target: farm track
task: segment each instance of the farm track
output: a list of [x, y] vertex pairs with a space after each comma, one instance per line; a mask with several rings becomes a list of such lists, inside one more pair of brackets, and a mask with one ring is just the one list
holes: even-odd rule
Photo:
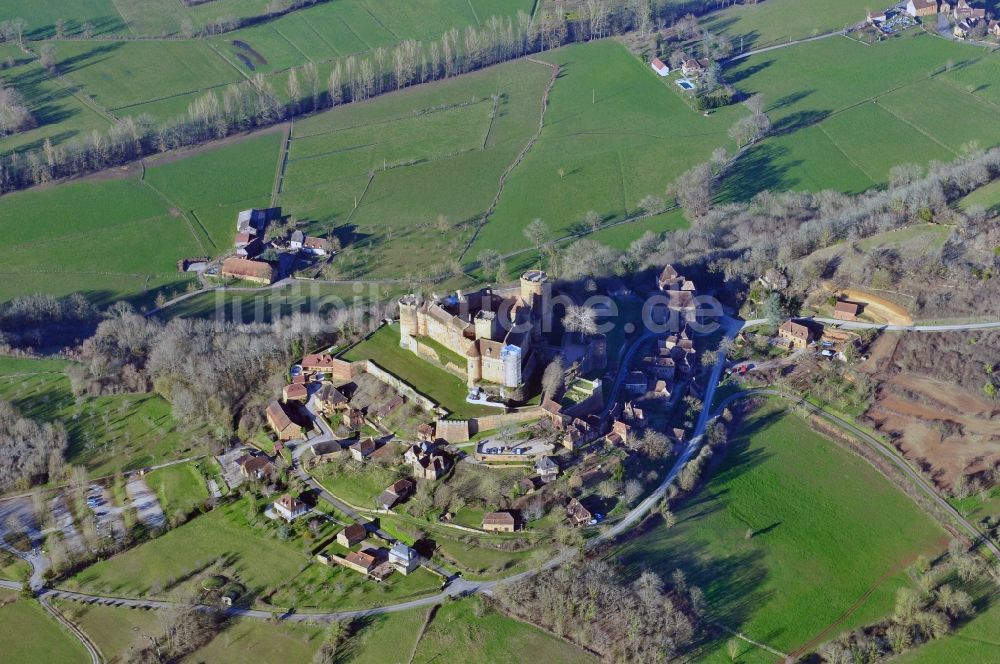
[[277, 199], [282, 190], [285, 175], [289, 159], [294, 123], [294, 121], [289, 121], [285, 135], [285, 139], [282, 141], [277, 162], [275, 176], [272, 188], [270, 202], [271, 207], [275, 207], [277, 203]]

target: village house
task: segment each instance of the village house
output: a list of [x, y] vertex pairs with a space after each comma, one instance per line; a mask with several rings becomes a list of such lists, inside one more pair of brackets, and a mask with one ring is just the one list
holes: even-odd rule
[[575, 497], [569, 501], [566, 508], [569, 521], [574, 527], [578, 527], [588, 525], [593, 518], [591, 512], [584, 507]]
[[855, 320], [860, 312], [861, 306], [859, 303], [843, 300], [838, 300], [834, 309], [834, 318], [838, 320], [851, 321]]
[[349, 446], [350, 453], [353, 458], [358, 461], [364, 461], [370, 457], [376, 450], [376, 443], [370, 436], [359, 440]]
[[668, 76], [670, 72], [670, 68], [663, 62], [659, 58], [655, 57], [650, 61], [651, 68], [660, 76], [664, 77]]
[[482, 529], [489, 532], [504, 532], [509, 533], [514, 532], [516, 523], [514, 516], [509, 512], [500, 511], [498, 512], [491, 512], [483, 514]]
[[973, 26], [980, 20], [986, 19], [986, 10], [983, 8], [974, 8], [965, 0], [958, 0], [953, 9], [953, 18], [957, 21], [965, 21], [969, 26]]
[[273, 509], [276, 514], [287, 521], [291, 522], [309, 511], [307, 506], [304, 503], [288, 494], [284, 494], [272, 504]]
[[446, 474], [450, 466], [448, 458], [439, 452], [430, 449], [426, 442], [421, 445], [411, 445], [404, 454], [404, 460], [410, 464], [414, 476], [421, 479], [436, 481]]
[[558, 464], [551, 458], [546, 456], [542, 456], [535, 461], [535, 471], [540, 477], [543, 482], [550, 482], [558, 477], [560, 470]]
[[382, 492], [376, 501], [379, 508], [386, 510], [390, 509], [403, 500], [404, 500], [413, 492], [414, 488], [413, 482], [407, 479], [399, 479]]
[[423, 423], [417, 426], [416, 432], [418, 440], [429, 443], [433, 443], [436, 439], [434, 424], [428, 423]]
[[349, 401], [347, 397], [333, 385], [325, 382], [315, 396], [315, 403], [318, 410], [323, 414], [328, 416], [336, 412], [340, 412], [349, 408]]
[[342, 420], [344, 426], [349, 430], [356, 431], [362, 428], [365, 423], [364, 413], [359, 409], [349, 408], [343, 411]]
[[551, 399], [545, 399], [542, 405], [542, 409], [551, 422], [553, 426], [556, 430], [561, 431], [565, 429], [566, 425], [573, 419], [564, 413], [561, 404]]
[[308, 390], [304, 383], [293, 383], [286, 385], [283, 389], [283, 399], [286, 404], [291, 401], [304, 402], [308, 400]]
[[273, 475], [275, 468], [272, 462], [265, 455], [252, 455], [249, 454], [238, 457], [235, 462], [239, 468], [240, 475], [249, 480], [259, 481], [268, 479]]
[[633, 430], [632, 426], [626, 422], [618, 419], [613, 422], [609, 439], [613, 444], [627, 445], [631, 439]]
[[347, 381], [354, 377], [354, 371], [350, 363], [334, 357], [328, 353], [317, 353], [305, 355], [300, 363], [304, 372], [308, 374], [321, 373], [328, 374], [336, 381]]
[[367, 531], [363, 524], [357, 523], [353, 523], [339, 532], [336, 537], [336, 541], [345, 548], [349, 548], [358, 544], [365, 540], [367, 536]]
[[600, 435], [599, 429], [595, 427], [589, 422], [576, 417], [565, 431], [561, 441], [563, 447], [571, 451], [582, 445], [590, 442]]
[[290, 440], [301, 437], [302, 433], [301, 427], [294, 423], [289, 417], [282, 406], [278, 401], [271, 401], [267, 407], [265, 413], [267, 422], [280, 440], [283, 441]]
[[270, 284], [274, 281], [275, 275], [273, 267], [265, 262], [236, 257], [230, 257], [223, 261], [221, 273], [223, 277], [232, 278], [263, 284]]
[[809, 327], [791, 320], [784, 322], [779, 328], [778, 333], [779, 338], [786, 340], [791, 348], [801, 349], [807, 347], [809, 343], [813, 341], [813, 336]]
[[420, 567], [420, 558], [418, 553], [412, 548], [401, 542], [396, 542], [389, 551], [388, 560], [393, 569], [405, 575], [408, 575]]
[[367, 550], [363, 551], [350, 552], [344, 558], [335, 557], [336, 561], [348, 568], [363, 574], [368, 575], [376, 565], [376, 557]]
[[303, 232], [299, 230], [296, 230], [291, 233], [289, 244], [289, 248], [294, 249], [301, 249], [303, 245], [304, 236]]

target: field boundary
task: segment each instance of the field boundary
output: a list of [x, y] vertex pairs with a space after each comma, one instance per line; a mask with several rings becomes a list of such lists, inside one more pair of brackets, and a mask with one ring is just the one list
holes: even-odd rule
[[823, 122], [819, 122], [816, 126], [820, 131], [835, 148], [839, 152], [856, 168], [874, 184], [877, 184], [878, 180], [875, 178], [842, 148], [823, 126]]
[[873, 101], [878, 107], [883, 109], [898, 120], [908, 126], [915, 131], [921, 134], [936, 144], [942, 147], [952, 154], [958, 156], [957, 152], [949, 146], [938, 139], [925, 130], [899, 115], [884, 104], [879, 104], [877, 100]]
[[550, 63], [527, 56], [526, 60], [552, 69], [550, 79], [543, 93], [541, 101], [541, 111], [537, 129], [509, 166], [504, 170], [499, 179], [499, 187], [493, 199], [481, 218], [468, 242], [459, 257], [459, 261], [464, 260], [466, 255], [474, 244], [482, 228], [488, 223], [489, 217], [495, 210], [503, 193], [508, 177], [519, 164], [523, 161], [542, 133], [544, 126], [545, 117], [549, 104], [549, 96], [556, 82], [560, 69], [559, 65]]
[[276, 164], [276, 168], [274, 180], [272, 187], [270, 202], [271, 208], [276, 206], [278, 196], [281, 192], [286, 171], [292, 138], [294, 121], [290, 121], [285, 132], [285, 138], [281, 143], [279, 150], [279, 156]]
[[[145, 179], [145, 167], [143, 163], [142, 168], [142, 173], [139, 182], [147, 187], [172, 208], [177, 210], [186, 223], [195, 241], [199, 248], [203, 253], [207, 253], [207, 250], [196, 230], [194, 225], [183, 208], [177, 205]], [[210, 234], [209, 236], [205, 230], [207, 239], [211, 242]]]

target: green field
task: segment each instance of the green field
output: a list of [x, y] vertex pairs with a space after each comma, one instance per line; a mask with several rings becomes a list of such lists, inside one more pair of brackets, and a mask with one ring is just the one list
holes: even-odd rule
[[230, 250], [236, 215], [243, 208], [268, 205], [282, 133], [272, 130], [249, 139], [175, 158], [152, 160], [144, 170], [144, 180], [133, 176], [95, 181], [77, 181], [10, 194], [0, 199], [0, 228], [8, 238], [3, 250], [5, 279], [0, 290], [0, 301], [37, 292], [59, 296], [78, 291], [100, 306], [123, 298], [147, 306], [159, 292], [178, 293], [194, 282], [192, 276], [177, 272], [177, 260], [187, 257], [220, 255]]
[[194, 463], [185, 463], [154, 470], [146, 476], [147, 485], [156, 493], [164, 513], [168, 519], [177, 513], [186, 514], [206, 500], [209, 496], [206, 480]]
[[12, 590], [0, 589], [0, 622], [4, 626], [0, 631], [0, 650], [3, 654], [3, 662], [11, 664], [35, 664], [39, 662], [50, 662], [62, 664], [82, 664], [90, 660], [82, 644], [42, 608], [36, 601], [22, 598]]
[[83, 23], [90, 22], [95, 36], [124, 31], [126, 26], [116, 7], [115, 0], [50, 0], [5, 0], [0, 9], [0, 21], [4, 21], [17, 17], [23, 18], [27, 24], [26, 36], [33, 39], [55, 35], [55, 22], [59, 19], [66, 21], [65, 30], [67, 35], [80, 35]]
[[821, 0], [769, 0], [756, 4], [734, 4], [705, 18], [703, 24], [709, 30], [729, 36], [737, 53], [742, 42], [744, 49], [759, 48], [837, 30], [864, 21], [868, 10], [873, 8], [872, 3], [865, 0], [839, 0], [835, 2], [825, 2]]
[[91, 476], [105, 476], [120, 470], [133, 470], [179, 457], [203, 453], [203, 445], [197, 432], [188, 431], [173, 420], [170, 405], [157, 394], [126, 394], [75, 399], [72, 393], [69, 379], [63, 372], [68, 363], [55, 361], [0, 358], [0, 398], [10, 401], [27, 416], [43, 421], [61, 421], [69, 434], [68, 462], [83, 465]]
[[666, 188], [683, 170], [706, 160], [716, 147], [735, 148], [726, 131], [745, 111], [738, 106], [722, 109], [707, 117], [689, 108], [671, 81], [660, 78], [618, 43], [604, 41], [559, 49], [540, 58], [560, 66], [560, 75], [553, 89], [542, 132], [536, 145], [512, 174], [495, 211], [467, 256], [472, 259], [484, 248], [495, 248], [503, 253], [529, 246], [521, 231], [535, 218], [541, 218], [557, 236], [579, 229], [586, 211], [595, 210], [606, 222], [617, 221], [637, 212], [637, 203], [650, 193], [662, 197]]
[[[722, 199], [745, 199], [764, 189], [834, 189], [855, 193], [885, 181], [890, 168], [900, 163], [955, 159], [970, 140], [985, 148], [1000, 143], [1000, 126], [995, 122], [997, 107], [984, 93], [972, 94], [948, 80], [959, 74], [979, 90], [988, 90], [1000, 57], [920, 33], [868, 47], [840, 37], [795, 46], [750, 57], [727, 68], [726, 77], [747, 93], [764, 94], [775, 134], [748, 151], [735, 165], [721, 190]], [[959, 105], [964, 109], [959, 118], [949, 111]], [[878, 71], [878, 76], [859, 76], [861, 71]], [[950, 61], [955, 68], [945, 70]]]
[[[620, 562], [636, 571], [649, 567], [667, 577], [677, 567], [686, 571], [688, 581], [704, 589], [710, 618], [784, 652], [791, 652], [822, 636], [822, 642], [858, 625], [874, 622], [891, 611], [896, 589], [906, 581], [904, 569], [921, 553], [932, 554], [944, 547], [948, 537], [925, 514], [865, 462], [812, 431], [806, 422], [771, 405], [758, 412], [742, 426], [705, 486], [675, 511], [679, 522], [671, 530], [661, 526], [621, 549]], [[704, 653], [707, 661], [727, 661], [721, 647]], [[756, 534], [746, 539], [749, 528]]]
[[995, 210], [1000, 207], [1000, 179], [990, 184], [977, 190], [971, 194], [962, 199], [960, 204], [963, 209], [967, 209], [973, 206], [980, 206], [988, 210]]
[[350, 361], [370, 359], [383, 368], [402, 379], [427, 396], [450, 411], [453, 418], [463, 418], [486, 414], [495, 414], [498, 410], [485, 407], [472, 405], [465, 402], [468, 390], [465, 382], [456, 376], [420, 358], [415, 354], [399, 347], [399, 331], [397, 323], [384, 326], [364, 341], [352, 347], [342, 357]]
[[[93, 565], [66, 582], [66, 587], [121, 596], [168, 596], [193, 591], [190, 581], [209, 565], [223, 560], [221, 572], [245, 585], [261, 607], [295, 607], [300, 610], [364, 608], [413, 598], [436, 592], [440, 581], [428, 572], [420, 570], [408, 576], [394, 575], [382, 584], [369, 581], [356, 572], [339, 567], [325, 567], [312, 559], [306, 546], [299, 540], [284, 541], [248, 524], [249, 500], [243, 499], [215, 509], [138, 547]], [[330, 537], [337, 529], [326, 525], [319, 537]]]

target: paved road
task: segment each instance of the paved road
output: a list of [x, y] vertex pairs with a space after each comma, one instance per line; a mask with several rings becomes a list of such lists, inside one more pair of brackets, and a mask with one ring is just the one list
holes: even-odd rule
[[732, 57], [727, 60], [726, 65], [752, 56], [796, 45], [820, 40], [835, 36], [847, 34], [845, 30], [838, 30], [836, 31], [801, 39], [789, 41], [774, 45], [757, 49], [750, 50]]
[[909, 465], [904, 458], [900, 456], [876, 438], [853, 424], [826, 410], [801, 398], [776, 389], [764, 388], [754, 388], [728, 396], [716, 407], [714, 415], [718, 416], [726, 406], [736, 401], [757, 396], [777, 397], [791, 401], [840, 428], [848, 432], [890, 462], [918, 486], [937, 505], [952, 517], [972, 540], [981, 542], [1000, 560], [1000, 548], [971, 523], [934, 489], [921, 474]]
[[[808, 320], [852, 330], [860, 330], [871, 329], [885, 331], [934, 332], [963, 331], [970, 331], [996, 329], [1000, 329], [1000, 321], [973, 323], [917, 324], [913, 325], [904, 325], [882, 324], [857, 321], [845, 321], [829, 318], [811, 317], [796, 317], [797, 320]], [[768, 319], [753, 319], [744, 321], [741, 326], [745, 329], [768, 323]]]

